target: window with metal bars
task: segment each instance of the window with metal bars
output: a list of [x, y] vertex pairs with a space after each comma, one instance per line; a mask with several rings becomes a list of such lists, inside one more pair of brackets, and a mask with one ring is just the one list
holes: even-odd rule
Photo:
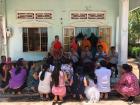
[[31, 28], [25, 27], [27, 28], [23, 28], [23, 52], [36, 51], [47, 51], [48, 43], [48, 29], [46, 28]]

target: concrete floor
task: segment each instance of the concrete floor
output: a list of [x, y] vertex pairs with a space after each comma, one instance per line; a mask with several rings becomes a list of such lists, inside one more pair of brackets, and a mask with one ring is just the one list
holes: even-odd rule
[[[87, 103], [83, 101], [84, 102], [66, 102], [61, 105], [128, 105], [128, 103], [124, 101], [120, 100], [109, 100], [107, 101], [101, 101], [97, 103]], [[0, 105], [52, 105], [52, 101], [47, 102], [45, 101], [30, 102], [8, 102], [5, 98], [5, 101], [3, 98], [3, 102], [0, 102]], [[140, 105], [140, 100], [138, 101], [137, 99], [136, 102], [132, 105]], [[58, 105], [57, 103], [56, 105]]]
[[[0, 105], [52, 105], [52, 101], [41, 101], [40, 102], [39, 97], [33, 98], [26, 97], [22, 98], [18, 97], [20, 98], [0, 98]], [[114, 96], [112, 97], [108, 100], [101, 100], [100, 102], [96, 103], [86, 103], [85, 101], [81, 102], [80, 102], [76, 101], [78, 102], [67, 101], [62, 104], [63, 105], [127, 105], [129, 104], [125, 101], [121, 100], [120, 99], [118, 96]], [[133, 66], [133, 71], [137, 76], [138, 78], [139, 76], [139, 69], [138, 71], [137, 64], [139, 62], [134, 59], [129, 59], [128, 62], [130, 64]], [[135, 103], [132, 105], [140, 105], [140, 96], [136, 97]], [[58, 105], [57, 103], [56, 105]]]

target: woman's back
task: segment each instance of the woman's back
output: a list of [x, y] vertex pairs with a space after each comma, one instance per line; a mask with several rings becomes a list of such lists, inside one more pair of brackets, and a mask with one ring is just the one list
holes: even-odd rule
[[60, 70], [59, 79], [59, 86], [65, 86], [65, 77], [63, 72], [61, 71]]
[[[44, 80], [40, 80], [39, 83], [39, 85], [50, 85], [51, 79], [51, 73], [46, 71], [45, 73]], [[41, 76], [42, 72], [42, 70], [39, 74], [39, 78]]]
[[101, 92], [110, 92], [110, 82], [111, 70], [106, 68], [107, 67], [101, 67], [100, 69], [96, 69], [95, 73], [97, 77], [97, 84], [98, 88], [100, 91]]
[[27, 71], [26, 73], [26, 68], [25, 70], [22, 66], [21, 68], [21, 70], [17, 75], [16, 72], [16, 68], [13, 68], [11, 71], [11, 78], [9, 82], [9, 84], [10, 88], [14, 88], [22, 86], [25, 81]]
[[87, 98], [90, 102], [98, 102], [100, 97], [100, 93], [96, 87], [96, 86], [93, 79], [92, 79], [88, 77], [87, 78], [86, 80], [88, 81], [88, 85], [85, 89], [85, 94]]
[[128, 96], [135, 96], [139, 95], [140, 91], [139, 82], [136, 76], [131, 72], [127, 73], [122, 74], [122, 75], [119, 81], [118, 82], [117, 86], [116, 84], [116, 89], [120, 94]]
[[125, 73], [124, 76], [124, 82], [125, 86], [126, 86], [132, 90], [135, 91], [137, 91], [138, 93], [139, 89], [139, 81], [136, 76], [137, 75], [135, 75], [132, 73]]
[[26, 70], [23, 68], [21, 68], [21, 72], [17, 74], [16, 73], [16, 68], [13, 68], [11, 71], [11, 78], [16, 80], [23, 79], [26, 73]]
[[88, 86], [92, 87], [95, 86], [94, 80], [90, 79], [88, 79], [88, 83], [89, 81]]
[[[46, 93], [44, 94], [50, 93], [51, 89], [50, 83], [52, 79], [51, 78], [51, 73], [47, 71], [46, 71], [44, 75], [44, 79], [41, 78], [42, 72], [42, 70], [39, 74], [39, 80], [38, 91], [41, 93]], [[44, 73], [44, 72], [43, 71], [43, 73]]]

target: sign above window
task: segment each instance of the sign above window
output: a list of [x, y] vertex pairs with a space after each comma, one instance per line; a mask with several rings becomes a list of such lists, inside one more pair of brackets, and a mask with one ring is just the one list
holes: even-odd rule
[[17, 11], [17, 19], [52, 19], [52, 11]]
[[52, 13], [36, 13], [35, 16], [36, 19], [52, 19]]
[[34, 19], [34, 13], [17, 13], [17, 18], [20, 19]]
[[71, 19], [105, 19], [105, 12], [71, 12]]

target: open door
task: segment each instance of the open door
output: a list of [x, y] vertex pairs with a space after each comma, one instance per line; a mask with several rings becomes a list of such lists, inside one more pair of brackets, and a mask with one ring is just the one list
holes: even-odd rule
[[70, 50], [70, 41], [73, 36], [75, 36], [75, 28], [73, 27], [64, 27], [63, 32], [63, 44], [64, 50], [65, 52], [69, 52]]

